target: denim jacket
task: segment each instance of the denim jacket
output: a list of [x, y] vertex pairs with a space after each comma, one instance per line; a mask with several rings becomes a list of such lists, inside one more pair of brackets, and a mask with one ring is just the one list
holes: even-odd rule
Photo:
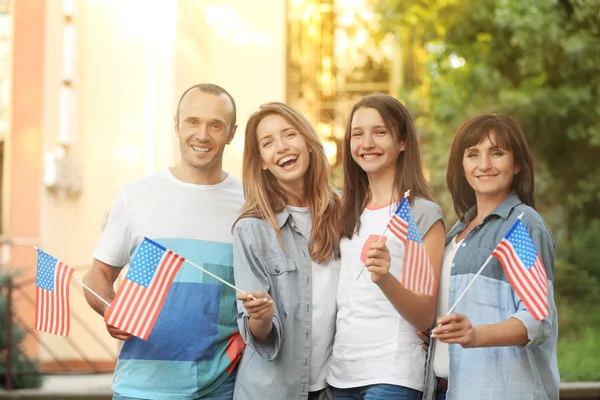
[[[241, 302], [238, 302], [238, 326], [247, 346], [237, 372], [234, 400], [274, 399], [307, 400], [309, 391], [312, 326], [312, 281], [311, 258], [308, 252], [308, 241], [297, 229], [288, 211], [285, 209], [276, 216], [282, 235], [283, 248], [269, 222], [263, 219], [247, 218], [238, 221], [234, 229], [234, 273], [236, 285], [246, 291], [265, 291], [273, 298], [275, 305], [272, 330], [268, 340], [260, 341], [253, 337], [248, 324], [249, 317]], [[332, 268], [339, 268], [339, 263], [332, 264]]]
[[[539, 214], [532, 208], [522, 203], [514, 191], [491, 213], [485, 217], [482, 223], [467, 234], [456, 254], [451, 265], [449, 305], [452, 306], [497, 245], [507, 233], [520, 214], [524, 212], [523, 221], [529, 232], [545, 267], [548, 278], [549, 314], [546, 319], [536, 321], [511, 286], [499, 261], [494, 257], [457, 306], [454, 312], [466, 315], [474, 326], [498, 323], [511, 318], [519, 319], [526, 328], [529, 342], [522, 348], [515, 346], [465, 349], [456, 344], [449, 344], [449, 357], [450, 358], [447, 399], [488, 399], [557, 400], [559, 395], [559, 374], [556, 355], [556, 347], [558, 332], [557, 313], [553, 295], [555, 248], [553, 237]], [[436, 386], [431, 356], [435, 350], [435, 340], [431, 340], [429, 351], [424, 399], [434, 399]], [[470, 209], [463, 220], [456, 223], [447, 236], [446, 244], [462, 231], [476, 215], [476, 209]]]

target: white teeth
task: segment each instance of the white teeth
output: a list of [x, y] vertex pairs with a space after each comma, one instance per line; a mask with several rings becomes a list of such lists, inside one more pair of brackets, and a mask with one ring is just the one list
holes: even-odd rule
[[371, 160], [375, 158], [378, 155], [370, 154], [366, 154], [362, 156], [363, 158], [367, 160]]
[[289, 161], [295, 160], [298, 158], [295, 156], [287, 156], [280, 160], [279, 159], [278, 165], [280, 166], [285, 163]]
[[202, 147], [200, 147], [192, 145], [191, 147], [196, 151], [201, 152], [208, 152], [210, 149]]

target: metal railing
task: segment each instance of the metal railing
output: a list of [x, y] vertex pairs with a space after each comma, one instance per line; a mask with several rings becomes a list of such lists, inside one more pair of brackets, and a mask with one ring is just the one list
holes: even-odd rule
[[[14, 378], [21, 375], [73, 374], [92, 374], [112, 372], [112, 369], [108, 370], [92, 360], [87, 352], [83, 349], [70, 337], [62, 338], [79, 357], [85, 367], [75, 369], [71, 367], [52, 350], [50, 346], [41, 339], [39, 332], [33, 328], [33, 321], [27, 323], [20, 318], [15, 311], [15, 299], [19, 297], [19, 304], [36, 308], [35, 300], [27, 289], [31, 286], [35, 286], [35, 278], [17, 282], [12, 276], [0, 280], [0, 296], [4, 296], [6, 304], [6, 315], [0, 315], [0, 326], [5, 324], [4, 337], [0, 337], [0, 366], [4, 365], [4, 371], [0, 371], [0, 378], [4, 378], [4, 390], [14, 390]], [[14, 327], [23, 331], [24, 335], [23, 340], [31, 337], [48, 355], [50, 359], [46, 361], [56, 367], [51, 371], [43, 369], [37, 360], [33, 360], [26, 352], [20, 352], [27, 366], [25, 370], [14, 365], [14, 353], [17, 348], [14, 342]], [[86, 332], [92, 338], [93, 344], [90, 348], [94, 347], [102, 349], [113, 362], [116, 358], [117, 349], [110, 349], [103, 339], [93, 330], [75, 310], [71, 308], [71, 321]], [[71, 297], [76, 292], [71, 291]]]

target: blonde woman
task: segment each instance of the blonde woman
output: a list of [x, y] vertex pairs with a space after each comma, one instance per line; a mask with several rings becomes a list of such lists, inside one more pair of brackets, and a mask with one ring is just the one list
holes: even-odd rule
[[234, 399], [327, 399], [330, 395], [325, 379], [332, 350], [336, 309], [335, 296], [339, 274], [339, 212], [341, 201], [338, 195], [328, 182], [329, 166], [323, 147], [310, 123], [296, 110], [284, 103], [267, 103], [251, 116], [246, 126], [243, 162], [243, 179], [246, 202], [234, 229], [234, 270], [236, 285], [251, 292], [238, 295], [238, 324], [243, 337], [248, 346], [238, 370]]

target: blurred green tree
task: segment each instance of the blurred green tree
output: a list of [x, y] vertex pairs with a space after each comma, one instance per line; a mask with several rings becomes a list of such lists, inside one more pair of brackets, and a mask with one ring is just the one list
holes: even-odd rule
[[424, 142], [424, 153], [431, 172], [431, 181], [450, 219], [455, 218], [445, 188], [445, 170], [449, 146], [455, 130], [467, 118], [484, 112], [505, 113], [514, 117], [523, 126], [535, 155], [537, 206], [551, 227], [557, 241], [558, 269], [557, 290], [562, 298], [589, 303], [600, 300], [600, 242], [600, 136], [600, 0], [385, 0], [376, 4], [381, 17], [380, 32], [393, 32], [401, 39], [403, 85], [400, 95], [414, 115]]
[[[39, 373], [30, 373], [24, 374], [15, 372], [35, 371], [39, 366], [38, 360], [30, 360], [20, 345], [25, 337], [25, 332], [17, 323], [12, 324], [11, 356], [12, 364], [11, 385], [13, 389], [30, 388], [37, 388], [41, 386], [42, 382], [42, 375]], [[7, 305], [7, 299], [4, 292], [0, 292], [0, 388], [6, 387], [7, 379], [7, 354], [5, 350], [8, 344], [8, 333], [6, 321], [6, 316], [8, 312]], [[9, 282], [9, 277], [13, 277], [16, 275], [8, 273], [0, 267], [0, 287], [5, 287]]]

